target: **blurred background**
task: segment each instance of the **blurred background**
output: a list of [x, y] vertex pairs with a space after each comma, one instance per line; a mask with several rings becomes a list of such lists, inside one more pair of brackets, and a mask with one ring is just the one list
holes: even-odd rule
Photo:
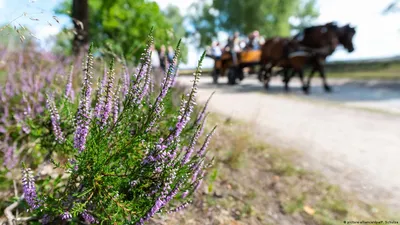
[[[155, 28], [156, 44], [159, 50], [161, 43], [174, 46], [180, 38], [183, 38], [184, 48], [183, 61], [179, 67], [183, 69], [191, 69], [195, 67], [198, 59], [205, 47], [210, 45], [213, 40], [217, 40], [225, 44], [229, 35], [236, 31], [245, 36], [254, 30], [259, 30], [261, 36], [266, 38], [276, 36], [287, 36], [295, 34], [307, 26], [335, 21], [340, 25], [349, 23], [357, 28], [357, 34], [354, 38], [355, 50], [352, 54], [338, 50], [327, 61], [360, 60], [398, 57], [400, 53], [400, 45], [398, 41], [400, 36], [400, 17], [398, 1], [388, 0], [375, 1], [371, 0], [338, 0], [334, 1], [326, 0], [253, 0], [245, 1], [237, 0], [233, 1], [219, 0], [172, 0], [168, 1], [130, 0], [107, 1], [87, 0], [83, 1], [59, 0], [14, 1], [10, 0], [0, 0], [0, 23], [4, 25], [9, 24], [11, 28], [22, 26], [28, 27], [39, 47], [44, 49], [67, 54], [71, 54], [74, 35], [73, 28], [83, 24], [85, 36], [83, 44], [89, 41], [94, 41], [97, 45], [112, 46], [113, 50], [123, 53], [129, 58], [135, 50], [139, 48], [152, 26]], [[14, 31], [15, 41], [3, 37], [7, 34], [2, 32], [2, 43], [14, 48], [20, 45], [18, 35]], [[205, 67], [212, 67], [214, 63], [212, 59], [207, 59], [203, 62]], [[73, 17], [81, 20], [82, 24], [74, 23]], [[53, 16], [57, 17], [58, 22], [54, 21]], [[118, 36], [119, 42], [114, 41]], [[77, 9], [73, 10], [74, 3]]]

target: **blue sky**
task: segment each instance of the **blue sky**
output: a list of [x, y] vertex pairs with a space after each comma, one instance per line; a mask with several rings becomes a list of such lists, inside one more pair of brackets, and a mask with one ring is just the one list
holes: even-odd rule
[[[328, 60], [363, 59], [383, 57], [388, 57], [396, 55], [400, 55], [400, 13], [383, 16], [380, 12], [389, 4], [391, 0], [317, 0], [321, 14], [316, 23], [323, 23], [335, 20], [341, 25], [349, 23], [357, 27], [357, 33], [354, 40], [356, 50], [350, 54], [342, 49], [338, 49]], [[0, 23], [9, 22], [26, 11], [32, 17], [40, 19], [40, 22], [29, 20], [30, 16], [21, 18], [16, 21], [25, 24], [30, 25], [37, 37], [43, 40], [50, 35], [56, 34], [60, 29], [60, 25], [56, 24], [52, 18], [51, 10], [63, 0], [0, 0]], [[180, 8], [182, 13], [186, 13], [187, 9], [195, 0], [155, 0], [159, 4], [161, 8], [165, 8], [168, 4], [172, 4], [176, 5]], [[193, 67], [196, 63], [199, 57], [199, 52], [191, 46], [189, 61], [187, 65], [182, 65], [182, 67]], [[64, 17], [60, 17], [62, 25], [69, 22], [68, 18]], [[206, 60], [203, 65], [207, 67], [212, 65], [212, 60]], [[47, 21], [51, 22], [52, 26], [48, 25]]]

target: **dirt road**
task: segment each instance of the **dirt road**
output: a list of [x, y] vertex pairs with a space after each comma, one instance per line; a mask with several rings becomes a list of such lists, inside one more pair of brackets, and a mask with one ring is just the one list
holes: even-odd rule
[[[335, 82], [334, 93], [330, 94], [323, 93], [316, 78], [313, 87], [311, 96], [304, 96], [300, 91], [298, 83], [293, 82], [293, 91], [289, 94], [284, 93], [280, 80], [273, 80], [270, 91], [265, 91], [259, 82], [252, 78], [245, 79], [240, 85], [234, 86], [225, 85], [226, 80], [221, 79], [221, 85], [213, 85], [209, 76], [203, 76], [200, 81], [198, 100], [204, 102], [215, 89], [216, 93], [210, 103], [210, 111], [221, 113], [231, 118], [246, 121], [255, 126], [255, 134], [266, 141], [283, 149], [295, 149], [298, 153], [293, 157], [302, 167], [320, 172], [326, 176], [332, 183], [337, 184], [346, 190], [357, 194], [364, 200], [382, 202], [400, 210], [400, 115], [396, 114], [400, 108], [400, 92], [394, 89], [373, 87], [342, 80]], [[183, 84], [189, 84], [193, 77], [180, 77], [177, 81]], [[355, 108], [361, 106], [380, 110], [378, 111]], [[353, 96], [360, 96], [360, 101]], [[382, 97], [373, 99], [375, 95]], [[392, 113], [380, 112], [385, 111]]]

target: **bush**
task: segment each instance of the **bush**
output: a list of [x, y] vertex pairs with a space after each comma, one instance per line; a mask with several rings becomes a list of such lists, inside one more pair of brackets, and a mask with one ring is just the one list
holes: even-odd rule
[[[200, 59], [191, 91], [182, 97], [180, 106], [175, 106], [173, 84], [176, 77], [176, 67], [179, 54], [179, 43], [174, 60], [160, 86], [154, 85], [151, 78], [150, 49], [153, 40], [151, 35], [138, 69], [131, 77], [127, 71], [116, 83], [115, 62], [111, 61], [107, 71], [94, 94], [92, 90], [93, 68], [93, 46], [89, 50], [83, 69], [84, 73], [79, 97], [74, 100], [71, 95], [71, 78], [63, 92], [55, 90], [47, 93], [46, 104], [47, 109], [45, 117], [28, 118], [26, 124], [29, 128], [29, 134], [38, 142], [35, 151], [46, 152], [55, 168], [52, 176], [33, 176], [29, 157], [23, 161], [22, 185], [26, 207], [30, 208], [32, 219], [44, 223], [59, 224], [68, 222], [72, 223], [133, 224], [143, 224], [157, 213], [172, 213], [187, 207], [193, 195], [200, 185], [207, 169], [211, 162], [206, 157], [206, 150], [215, 128], [206, 137], [201, 147], [197, 149], [197, 142], [202, 134], [205, 118], [205, 108], [195, 117], [194, 112], [197, 85], [201, 71], [201, 63], [205, 55]], [[35, 171], [40, 175], [42, 165]]]

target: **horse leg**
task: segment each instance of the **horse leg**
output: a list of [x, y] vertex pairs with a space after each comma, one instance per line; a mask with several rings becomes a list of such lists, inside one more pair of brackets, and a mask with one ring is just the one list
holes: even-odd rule
[[289, 76], [289, 69], [285, 68], [284, 71], [284, 77], [283, 81], [285, 85], [285, 91], [288, 92], [289, 90], [289, 82], [294, 72], [294, 69], [292, 72], [291, 76]]
[[262, 63], [259, 70], [258, 77], [258, 79], [261, 83], [262, 82], [264, 77], [265, 77], [264, 73], [265, 73], [267, 65], [266, 63]]
[[303, 86], [303, 90], [304, 88], [304, 84], [305, 86], [303, 79], [303, 71], [299, 71], [299, 70], [293, 68], [292, 71], [292, 72], [288, 78], [287, 79], [285, 85], [287, 85], [288, 86], [290, 82], [291, 78], [295, 77], [296, 73], [298, 73]]
[[325, 91], [326, 92], [331, 92], [332, 90], [330, 86], [329, 86], [327, 82], [325, 73], [324, 68], [321, 64], [319, 67], [319, 72], [321, 79], [322, 79]]
[[310, 88], [311, 80], [315, 73], [317, 69], [315, 66], [312, 69], [312, 70], [308, 77], [306, 85], [303, 85], [303, 91], [305, 94], [309, 94]]
[[271, 76], [272, 76], [272, 72], [273, 64], [271, 64], [266, 70], [264, 74], [263, 79], [264, 86], [267, 90], [269, 88], [269, 84]]
[[299, 78], [301, 82], [303, 91], [305, 92], [308, 93], [308, 91], [306, 92], [305, 89], [306, 85], [304, 81], [304, 74], [303, 69], [299, 69], [301, 70], [298, 70]]

